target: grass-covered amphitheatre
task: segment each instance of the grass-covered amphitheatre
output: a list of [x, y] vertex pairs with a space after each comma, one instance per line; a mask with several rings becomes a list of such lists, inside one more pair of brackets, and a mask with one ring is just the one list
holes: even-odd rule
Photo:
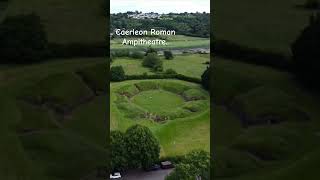
[[[210, 100], [209, 93], [199, 84], [182, 80], [174, 79], [150, 79], [147, 78], [138, 80], [128, 80], [120, 82], [111, 82], [111, 98], [110, 102], [111, 120], [111, 130], [118, 130], [123, 131], [135, 124], [145, 125], [149, 128], [160, 142], [162, 158], [180, 156], [197, 149], [209, 151], [210, 147]], [[208, 55], [192, 54], [187, 55], [176, 55], [174, 59], [170, 60], [163, 60], [165, 70], [168, 69], [173, 69], [182, 74], [189, 75], [200, 79], [201, 75], [208, 65], [204, 63], [209, 61]], [[140, 59], [122, 58], [115, 58], [110, 67], [122, 65], [127, 75], [134, 75], [146, 73], [150, 75], [158, 74], [148, 68], [143, 67]], [[189, 68], [180, 69], [178, 64], [181, 60]], [[195, 68], [193, 74], [188, 74], [191, 68]]]
[[122, 111], [124, 116], [134, 120], [135, 119], [150, 119], [156, 122], [162, 122], [168, 120], [174, 120], [178, 118], [184, 118], [191, 115], [196, 112], [200, 112], [208, 108], [208, 95], [205, 91], [200, 89], [200, 87], [192, 87], [192, 84], [185, 83], [181, 82], [172, 82], [169, 80], [160, 80], [158, 81], [145, 81], [128, 83], [123, 85], [115, 91], [117, 98], [115, 103], [120, 111]]

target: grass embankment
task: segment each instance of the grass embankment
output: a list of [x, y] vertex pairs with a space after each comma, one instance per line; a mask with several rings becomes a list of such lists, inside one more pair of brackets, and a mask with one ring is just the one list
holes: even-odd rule
[[[102, 72], [97, 71], [98, 67], [105, 67], [105, 58], [84, 58], [80, 59], [58, 60], [38, 64], [23, 66], [3, 66], [0, 73], [1, 83], [0, 82], [1, 100], [0, 104], [1, 118], [1, 152], [0, 179], [6, 179], [10, 180], [23, 179], [38, 180], [36, 179], [60, 180], [64, 179], [66, 180], [79, 179], [95, 171], [98, 166], [108, 166], [104, 160], [107, 156], [106, 141], [105, 137], [106, 133], [105, 111], [106, 105], [106, 98], [104, 95], [94, 94], [94, 87], [99, 87], [100, 81], [106, 79], [92, 78], [99, 76], [95, 74], [106, 74], [104, 70], [100, 68]], [[90, 85], [83, 77], [86, 77], [86, 80], [95, 79]], [[99, 84], [96, 86], [91, 86], [91, 84]], [[88, 101], [81, 101], [84, 99]]]
[[[318, 139], [320, 130], [319, 121], [320, 114], [318, 110], [320, 106], [319, 101], [319, 97], [309, 92], [298, 84], [290, 73], [278, 71], [270, 68], [221, 59], [218, 56], [215, 60], [215, 70], [213, 76], [213, 82], [218, 85], [213, 87], [213, 100], [214, 106], [213, 113], [215, 114], [213, 131], [215, 146], [214, 150], [215, 158], [215, 179], [241, 180], [248, 179], [285, 179], [289, 178], [307, 176], [314, 179], [316, 174], [314, 161], [309, 157], [314, 157], [320, 146]], [[303, 169], [295, 170], [299, 168]]]

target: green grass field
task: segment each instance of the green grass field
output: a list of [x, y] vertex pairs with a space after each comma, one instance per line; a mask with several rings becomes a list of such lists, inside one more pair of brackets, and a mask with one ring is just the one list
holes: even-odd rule
[[[158, 45], [160, 46], [151, 46], [154, 48], [167, 48], [174, 49], [193, 48], [209, 48], [210, 44], [210, 40], [209, 38], [205, 38], [193, 37], [181, 35], [177, 35], [173, 36], [167, 36], [166, 42], [169, 44], [165, 46]], [[121, 49], [129, 49], [135, 48], [137, 49], [146, 48], [149, 46], [145, 45], [134, 46], [128, 45], [122, 45], [123, 39], [124, 38], [115, 38], [110, 41], [111, 48], [112, 50]], [[144, 37], [138, 37], [134, 38], [125, 38], [128, 40], [135, 40], [143, 38]], [[153, 40], [157, 38], [155, 37], [151, 38], [149, 37], [144, 38], [147, 40]]]
[[182, 97], [178, 96], [175, 94], [167, 91], [159, 90], [153, 90], [149, 91], [143, 92], [133, 97], [132, 101], [133, 103], [138, 105], [138, 106], [142, 107], [150, 112], [155, 113], [161, 112], [162, 110], [165, 111], [171, 110], [176, 108], [182, 105], [184, 101]]
[[[177, 73], [192, 77], [200, 78], [202, 74], [208, 65], [204, 63], [211, 61], [209, 59], [209, 55], [207, 54], [187, 54], [185, 55], [176, 55], [173, 60], [165, 60], [162, 56], [161, 58], [163, 59], [163, 63], [164, 71], [168, 69], [174, 69]], [[142, 61], [143, 60], [139, 60], [130, 58], [118, 58], [110, 65], [113, 66], [119, 66], [121, 65], [124, 69], [127, 75], [141, 74], [145, 73], [150, 74], [155, 74], [150, 69], [146, 68], [141, 65]]]
[[47, 0], [43, 1], [39, 0], [31, 0], [27, 1], [21, 0], [9, 0], [8, 6], [2, 16], [8, 16], [20, 14], [33, 13], [33, 12], [39, 15], [44, 24], [48, 34], [48, 38], [50, 42], [59, 43], [90, 43], [103, 42], [105, 41], [104, 37], [106, 37], [106, 30], [107, 28], [105, 22], [106, 22], [102, 6], [104, 0], [99, 0], [95, 3], [89, 0], [71, 0], [67, 1], [61, 0]]

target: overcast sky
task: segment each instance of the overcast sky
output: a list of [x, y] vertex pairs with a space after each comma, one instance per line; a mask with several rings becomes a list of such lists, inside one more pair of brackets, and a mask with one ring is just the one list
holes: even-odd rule
[[110, 0], [110, 3], [111, 13], [125, 12], [130, 11], [134, 11], [136, 10], [144, 12], [170, 13], [171, 12], [201, 12], [205, 11], [206, 12], [210, 12], [210, 0]]

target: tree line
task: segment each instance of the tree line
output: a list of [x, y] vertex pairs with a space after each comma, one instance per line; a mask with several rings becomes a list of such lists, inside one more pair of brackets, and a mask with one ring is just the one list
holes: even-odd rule
[[166, 30], [173, 30], [178, 33], [176, 34], [191, 36], [208, 38], [210, 35], [210, 14], [205, 12], [201, 13], [172, 13], [164, 15], [163, 14], [163, 18], [155, 19], [138, 19], [130, 18], [127, 16], [131, 13], [129, 12], [125, 13], [111, 14], [110, 29], [110, 33], [115, 29], [140, 29], [147, 30], [155, 27], [159, 29]]

